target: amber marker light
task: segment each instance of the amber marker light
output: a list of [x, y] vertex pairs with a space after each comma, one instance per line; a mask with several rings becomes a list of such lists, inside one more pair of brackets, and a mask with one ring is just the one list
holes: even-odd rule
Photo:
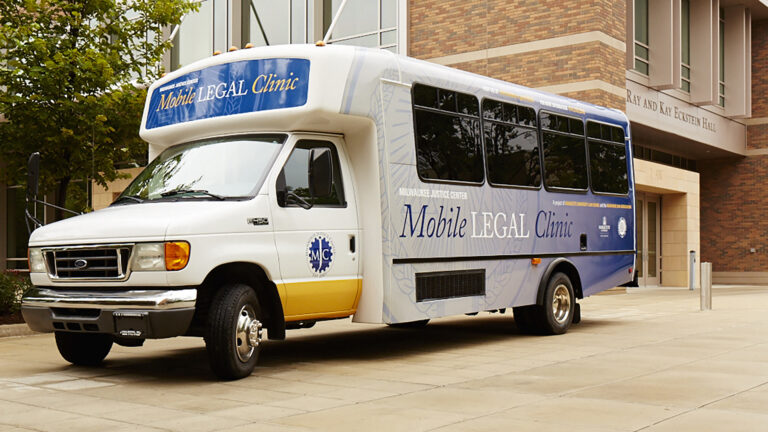
[[221, 54], [223, 53], [219, 50], [217, 50], [213, 52], [213, 56], [216, 56]]
[[255, 45], [251, 43], [247, 43], [244, 48], [247, 49], [253, 48], [254, 46]]
[[541, 258], [532, 258], [531, 261], [532, 265], [537, 265], [541, 264]]
[[316, 41], [315, 45], [319, 47], [322, 47], [326, 45], [326, 44], [323, 40], [320, 40]]
[[230, 47], [228, 51], [231, 52], [237, 51], [238, 49], [239, 48], [238, 47], [234, 46], [234, 45]]
[[190, 246], [188, 242], [165, 242], [165, 266], [167, 271], [176, 271], [185, 268], [189, 260]]

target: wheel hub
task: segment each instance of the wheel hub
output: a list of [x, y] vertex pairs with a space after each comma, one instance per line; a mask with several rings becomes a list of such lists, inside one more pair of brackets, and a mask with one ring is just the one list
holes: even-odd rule
[[555, 287], [552, 303], [552, 310], [554, 319], [561, 324], [565, 323], [569, 317], [571, 305], [571, 301], [568, 288], [562, 284]]
[[241, 362], [246, 362], [252, 358], [262, 339], [262, 323], [257, 319], [253, 308], [249, 305], [244, 305], [239, 312], [235, 332], [235, 342], [237, 355]]

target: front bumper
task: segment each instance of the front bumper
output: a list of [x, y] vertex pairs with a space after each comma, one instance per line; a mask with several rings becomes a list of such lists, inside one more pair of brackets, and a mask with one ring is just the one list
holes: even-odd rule
[[92, 333], [105, 333], [117, 336], [143, 339], [148, 338], [166, 338], [185, 334], [194, 316], [197, 289], [163, 290], [138, 290], [114, 292], [106, 291], [82, 291], [56, 290], [40, 288], [22, 298], [22, 313], [25, 320], [32, 330], [40, 332], [65, 331]]

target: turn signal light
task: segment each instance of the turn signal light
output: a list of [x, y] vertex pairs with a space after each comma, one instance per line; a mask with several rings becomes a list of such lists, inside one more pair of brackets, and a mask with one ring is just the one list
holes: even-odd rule
[[532, 265], [536, 265], [541, 264], [541, 258], [532, 258], [531, 261]]
[[165, 242], [165, 264], [166, 270], [171, 271], [181, 270], [186, 267], [189, 259], [190, 247], [189, 243], [185, 242]]

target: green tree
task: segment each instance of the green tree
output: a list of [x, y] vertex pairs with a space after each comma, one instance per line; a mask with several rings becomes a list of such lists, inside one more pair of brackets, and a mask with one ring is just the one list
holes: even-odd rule
[[118, 177], [114, 164], [142, 158], [147, 148], [138, 135], [147, 85], [161, 74], [161, 59], [172, 45], [162, 33], [178, 23], [185, 14], [199, 7], [193, 0], [0, 0], [0, 112], [5, 121], [0, 122], [0, 156], [6, 183], [25, 184], [26, 160], [31, 152], [41, 152], [41, 190], [55, 193], [57, 205], [64, 206], [71, 180], [91, 178], [101, 185]]

